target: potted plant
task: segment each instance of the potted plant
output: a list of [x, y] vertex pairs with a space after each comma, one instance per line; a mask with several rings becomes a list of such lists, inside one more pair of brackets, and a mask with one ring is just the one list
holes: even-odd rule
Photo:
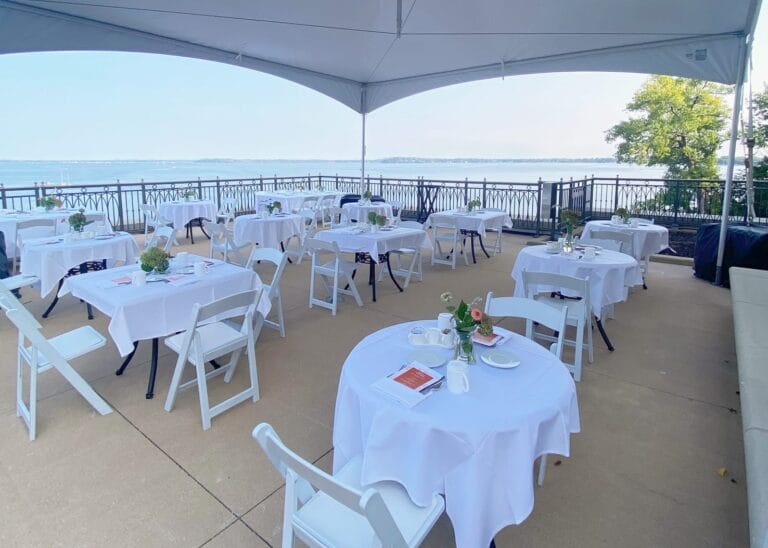
[[45, 208], [46, 211], [51, 211], [55, 207], [62, 207], [62, 202], [59, 198], [52, 196], [44, 196], [37, 201], [38, 205]]
[[267, 210], [270, 215], [280, 213], [281, 209], [281, 202], [277, 201], [275, 201], [272, 203], [267, 205]]
[[366, 190], [362, 195], [362, 199], [363, 203], [370, 203], [372, 196], [372, 192], [371, 194], [370, 190]]
[[78, 233], [82, 233], [85, 226], [93, 221], [88, 221], [84, 213], [85, 210], [81, 208], [79, 211], [69, 216], [68, 221], [70, 226], [73, 231]]
[[574, 247], [573, 238], [573, 234], [574, 228], [580, 224], [580, 213], [576, 211], [567, 209], [563, 209], [560, 214], [560, 223], [566, 234], [565, 241], [563, 248], [563, 253], [571, 253]]
[[617, 208], [614, 214], [620, 217], [621, 217], [623, 223], [625, 224], [629, 224], [630, 218], [630, 213], [628, 209], [621, 207], [623, 208]]
[[446, 304], [446, 310], [452, 314], [454, 327], [458, 336], [458, 340], [456, 350], [456, 359], [472, 364], [476, 361], [472, 339], [472, 335], [476, 329], [480, 328], [483, 335], [487, 335], [490, 326], [490, 334], [493, 335], [492, 325], [489, 318], [484, 314], [480, 307], [481, 298], [477, 298], [468, 304], [461, 300], [457, 307], [451, 304], [454, 300], [452, 292], [443, 292], [440, 297], [442, 301]]
[[169, 267], [169, 255], [161, 249], [156, 247], [153, 247], [143, 252], [140, 258], [140, 264], [142, 271], [149, 272], [163, 273], [167, 271]]
[[475, 208], [479, 209], [480, 208], [482, 203], [479, 199], [473, 199], [475, 200], [470, 200], [467, 204], [467, 208], [468, 212], [472, 212]]
[[384, 215], [376, 215], [376, 222], [377, 226], [382, 227], [386, 226], [387, 222], [387, 217]]

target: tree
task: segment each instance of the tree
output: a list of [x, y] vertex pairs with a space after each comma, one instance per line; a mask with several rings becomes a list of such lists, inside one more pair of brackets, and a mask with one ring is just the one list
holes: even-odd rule
[[630, 119], [619, 123], [607, 131], [606, 140], [612, 143], [617, 142], [616, 160], [621, 163], [667, 166], [666, 179], [701, 179], [718, 178], [717, 151], [728, 135], [726, 130], [729, 111], [722, 96], [728, 91], [727, 87], [709, 82], [666, 76], [653, 76], [637, 91], [626, 109], [631, 115]]

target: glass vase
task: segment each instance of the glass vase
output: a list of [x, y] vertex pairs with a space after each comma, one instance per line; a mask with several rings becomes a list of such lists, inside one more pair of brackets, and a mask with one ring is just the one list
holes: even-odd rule
[[475, 357], [474, 346], [472, 340], [472, 335], [474, 330], [468, 331], [457, 330], [457, 338], [455, 358], [458, 360], [464, 361], [470, 364], [474, 364], [476, 360]]
[[572, 253], [574, 249], [574, 244], [573, 227], [567, 227], [567, 229], [564, 243], [563, 244], [563, 250], [562, 248], [563, 253], [568, 254]]

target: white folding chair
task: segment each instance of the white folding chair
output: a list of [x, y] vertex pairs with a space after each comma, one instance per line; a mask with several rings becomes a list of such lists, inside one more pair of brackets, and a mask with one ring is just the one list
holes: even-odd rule
[[384, 547], [393, 548], [416, 547], [420, 545], [444, 511], [445, 505], [443, 498], [436, 493], [427, 507], [421, 507], [414, 504], [403, 487], [395, 481], [384, 481], [364, 486], [361, 481], [362, 457], [354, 458], [332, 477], [287, 448], [269, 424], [261, 423], [251, 433], [285, 481], [285, 498], [282, 537], [282, 548], [292, 547], [296, 537], [311, 547], [330, 547], [351, 546], [362, 548]]
[[[209, 430], [212, 418], [248, 399], [259, 401], [259, 390], [255, 349], [255, 343], [263, 322], [263, 316], [256, 310], [262, 290], [250, 290], [223, 298], [206, 305], [194, 304], [189, 326], [186, 331], [167, 338], [164, 344], [177, 353], [178, 357], [164, 408], [170, 413], [179, 392], [197, 385], [203, 430]], [[210, 406], [207, 381], [223, 373], [226, 384], [231, 381], [243, 349], [246, 350], [249, 367], [250, 383], [248, 388], [218, 404]], [[204, 364], [231, 353], [230, 362], [206, 374]], [[195, 369], [195, 377], [182, 384], [181, 380], [185, 367], [189, 362]], [[238, 325], [230, 319], [242, 316], [242, 323]]]
[[[41, 326], [4, 284], [0, 284], [0, 307], [5, 311], [7, 318], [18, 328], [17, 362], [16, 414], [23, 419], [28, 429], [31, 442], [36, 437], [37, 399], [37, 376], [41, 373], [53, 368], [59, 371], [75, 390], [83, 396], [100, 415], [110, 414], [113, 410], [72, 367], [69, 361], [104, 346], [107, 340], [91, 326], [84, 326], [61, 334], [50, 339], [45, 338], [40, 330]], [[24, 401], [24, 365], [29, 368], [30, 373], [28, 403]]]
[[315, 211], [310, 209], [302, 209], [297, 214], [303, 218], [302, 234], [298, 235], [299, 244], [297, 264], [301, 264], [304, 257], [307, 253], [306, 244], [306, 239], [314, 237], [317, 231], [317, 217]]
[[308, 197], [304, 198], [297, 211], [306, 210], [311, 210], [315, 212], [315, 215], [317, 215], [316, 209], [318, 204], [318, 197], [312, 196], [314, 197]]
[[165, 252], [170, 254], [174, 244], [176, 243], [176, 229], [169, 226], [164, 225], [162, 226], [158, 226], [152, 233], [150, 239], [145, 243], [145, 248], [158, 247], [164, 250]]
[[[407, 288], [412, 277], [415, 276], [418, 281], [423, 281], [422, 262], [421, 248], [400, 248], [389, 251], [390, 266], [392, 266], [392, 275], [403, 278], [404, 279], [403, 288]], [[399, 226], [403, 228], [411, 228], [425, 230], [424, 225], [415, 221], [401, 221]], [[379, 272], [378, 281], [382, 281], [387, 269], [381, 268]], [[403, 263], [404, 259], [408, 261], [408, 266], [404, 268]], [[395, 265], [392, 264], [394, 258]]]
[[[456, 254], [460, 252], [464, 259], [465, 265], [469, 265], [468, 258], [464, 248], [464, 239], [461, 234], [458, 225], [458, 219], [452, 217], [436, 215], [432, 215], [431, 219], [432, 229], [432, 241], [433, 245], [431, 257], [431, 265], [442, 264], [450, 266], [454, 270], [456, 267]], [[447, 253], [442, 246], [444, 243], [447, 247]]]
[[[495, 233], [496, 237], [495, 241], [486, 243], [486, 247], [490, 248], [496, 255], [502, 252], [503, 222], [500, 222], [498, 226], [486, 227], [486, 234], [491, 233]], [[500, 208], [490, 208], [486, 207], [484, 211], [491, 212], [504, 212], [504, 210]]]
[[328, 195], [320, 198], [317, 204], [316, 210], [318, 219], [323, 227], [329, 227], [332, 222], [331, 210], [334, 208], [335, 202], [335, 196]]
[[231, 229], [231, 225], [234, 221], [235, 217], [237, 202], [236, 198], [229, 197], [223, 199], [221, 209], [218, 211], [216, 221], [222, 224], [229, 230]]
[[[634, 238], [632, 233], [619, 230], [603, 229], [591, 231], [589, 239], [584, 241], [592, 242], [605, 248], [614, 250], [635, 257]], [[648, 259], [646, 256], [645, 260], [639, 260], [640, 267], [643, 280], [643, 288], [647, 289], [645, 278], [648, 268]]]
[[159, 227], [172, 225], [172, 221], [160, 217], [159, 213], [155, 205], [148, 204], [140, 204], [139, 207], [144, 216], [145, 223], [144, 232], [145, 241], [146, 243], [150, 227], [154, 232]]
[[[227, 229], [224, 224], [216, 223], [209, 221], [204, 221], [203, 224], [210, 237], [210, 244], [209, 257], [213, 258], [215, 253], [221, 254], [225, 262], [233, 262], [241, 266], [245, 261], [244, 257], [240, 252], [252, 244], [248, 243], [237, 245], [234, 241], [232, 234]], [[230, 255], [235, 257], [235, 261], [230, 261]]]
[[[305, 247], [312, 257], [312, 263], [310, 283], [309, 304], [310, 309], [315, 305], [332, 310], [332, 315], [336, 315], [339, 294], [352, 295], [359, 307], [363, 307], [363, 303], [353, 279], [353, 275], [358, 265], [343, 258], [336, 242], [327, 242], [313, 238], [308, 238], [305, 242]], [[330, 298], [330, 302], [315, 297], [315, 289], [317, 276], [321, 280]], [[349, 289], [342, 288], [341, 284], [345, 282]], [[322, 258], [330, 255], [329, 260]], [[326, 279], [332, 280], [331, 286]]]
[[[567, 325], [576, 327], [576, 334], [574, 339], [564, 339], [564, 344], [575, 348], [574, 364], [565, 362], [577, 382], [581, 380], [582, 372], [583, 349], [587, 350], [589, 364], [594, 362], [594, 348], [592, 331], [592, 315], [590, 302], [589, 277], [583, 279], [554, 273], [523, 271], [522, 276], [523, 288], [526, 298], [533, 299], [552, 307], [559, 309], [567, 307], [568, 311], [567, 320]], [[534, 331], [533, 336], [550, 341], [554, 341], [554, 337]], [[558, 292], [565, 290], [568, 297], [576, 297], [567, 299], [556, 296], [551, 296], [551, 292]]]
[[264, 324], [269, 327], [278, 330], [281, 337], [285, 337], [285, 332], [283, 310], [280, 288], [280, 282], [288, 261], [288, 254], [272, 248], [254, 248], [251, 252], [250, 256], [246, 265], [247, 269], [254, 269], [256, 264], [260, 262], [266, 262], [272, 264], [277, 268], [269, 284], [264, 284], [263, 289], [266, 293], [270, 301], [273, 305], [272, 310], [276, 309], [277, 321], [271, 321], [264, 317]]
[[332, 207], [329, 209], [330, 225], [330, 229], [345, 227], [350, 224], [350, 218], [348, 210], [344, 209], [340, 207]]
[[11, 266], [11, 272], [16, 273], [20, 267], [21, 250], [25, 241], [29, 239], [42, 238], [56, 235], [56, 229], [57, 221], [54, 217], [49, 219], [33, 219], [20, 221], [16, 223], [15, 243], [15, 248], [12, 254], [8, 257], [8, 261]]
[[21, 274], [2, 279], [0, 281], [8, 290], [14, 290], [19, 289], [26, 286], [31, 286], [39, 282], [40, 280], [37, 276]]
[[[485, 313], [492, 317], [512, 317], [526, 319], [526, 337], [535, 341], [534, 323], [549, 328], [555, 332], [554, 341], [550, 347], [550, 351], [560, 360], [564, 343], [568, 311], [568, 306], [564, 305], [560, 308], [556, 308], [529, 298], [509, 297], [495, 297], [493, 292], [489, 292], [486, 297], [485, 308]], [[543, 454], [539, 460], [539, 468], [537, 480], [538, 486], [542, 485], [545, 477], [547, 464], [547, 455]]]
[[554, 337], [555, 341], [549, 347], [550, 351], [559, 359], [561, 358], [565, 335], [568, 307], [564, 306], [559, 309], [529, 298], [511, 297], [496, 297], [493, 292], [489, 292], [486, 297], [485, 312], [490, 317], [503, 317], [520, 318], [526, 320], [526, 337], [534, 341], [534, 323], [547, 327], [557, 333]]

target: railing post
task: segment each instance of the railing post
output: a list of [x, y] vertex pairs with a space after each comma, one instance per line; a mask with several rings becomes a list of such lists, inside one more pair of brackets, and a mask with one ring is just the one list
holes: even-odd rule
[[142, 204], [146, 204], [147, 203], [146, 196], [146, 187], [144, 182], [142, 178], [141, 186], [142, 200]]
[[221, 196], [220, 181], [218, 176], [217, 175], [216, 184], [216, 188], [217, 206], [220, 211], [221, 208]]
[[263, 183], [263, 177], [261, 174], [259, 177], [259, 187], [260, 191], [262, 191], [264, 190]]
[[[197, 184], [198, 190], [198, 195], [200, 200], [204, 199], [202, 192], [202, 184], [199, 176], [198, 178]], [[219, 177], [217, 175], [217, 182]]]
[[3, 209], [7, 209], [7, 203], [6, 190], [4, 184], [0, 184], [0, 197]]
[[680, 179], [675, 182], [675, 191], [673, 203], [674, 214], [673, 221], [673, 226], [679, 226], [678, 222], [678, 218], [680, 203]]
[[338, 191], [339, 189], [339, 178], [337, 173], [335, 176], [335, 190]]
[[[41, 191], [40, 187], [38, 183], [35, 183], [35, 196], [36, 206], [41, 196]], [[42, 196], [45, 196], [44, 187], [42, 190]]]
[[543, 182], [540, 176], [537, 183], [537, 190], [536, 213], [536, 227], [535, 236], [538, 237], [541, 232], [541, 206], [542, 188]]
[[381, 173], [379, 176], [379, 196], [383, 197], [384, 196], [383, 189], [383, 179]]
[[468, 194], [468, 178], [465, 177], [464, 190], [464, 204], [468, 204], [469, 199]]
[[558, 190], [558, 186], [562, 184], [562, 179], [560, 183], [556, 182], [552, 183], [552, 187], [550, 199], [550, 220], [551, 224], [550, 235], [550, 240], [554, 241], [557, 239], [555, 235], [557, 227], [557, 213], [560, 208], [560, 200]]
[[117, 190], [118, 214], [118, 218], [120, 229], [121, 231], [125, 231], [125, 223], [123, 206], [122, 187], [118, 179], [116, 184]]
[[487, 184], [487, 180], [484, 176], [482, 190], [482, 207], [485, 208], [486, 206], [486, 196]]

